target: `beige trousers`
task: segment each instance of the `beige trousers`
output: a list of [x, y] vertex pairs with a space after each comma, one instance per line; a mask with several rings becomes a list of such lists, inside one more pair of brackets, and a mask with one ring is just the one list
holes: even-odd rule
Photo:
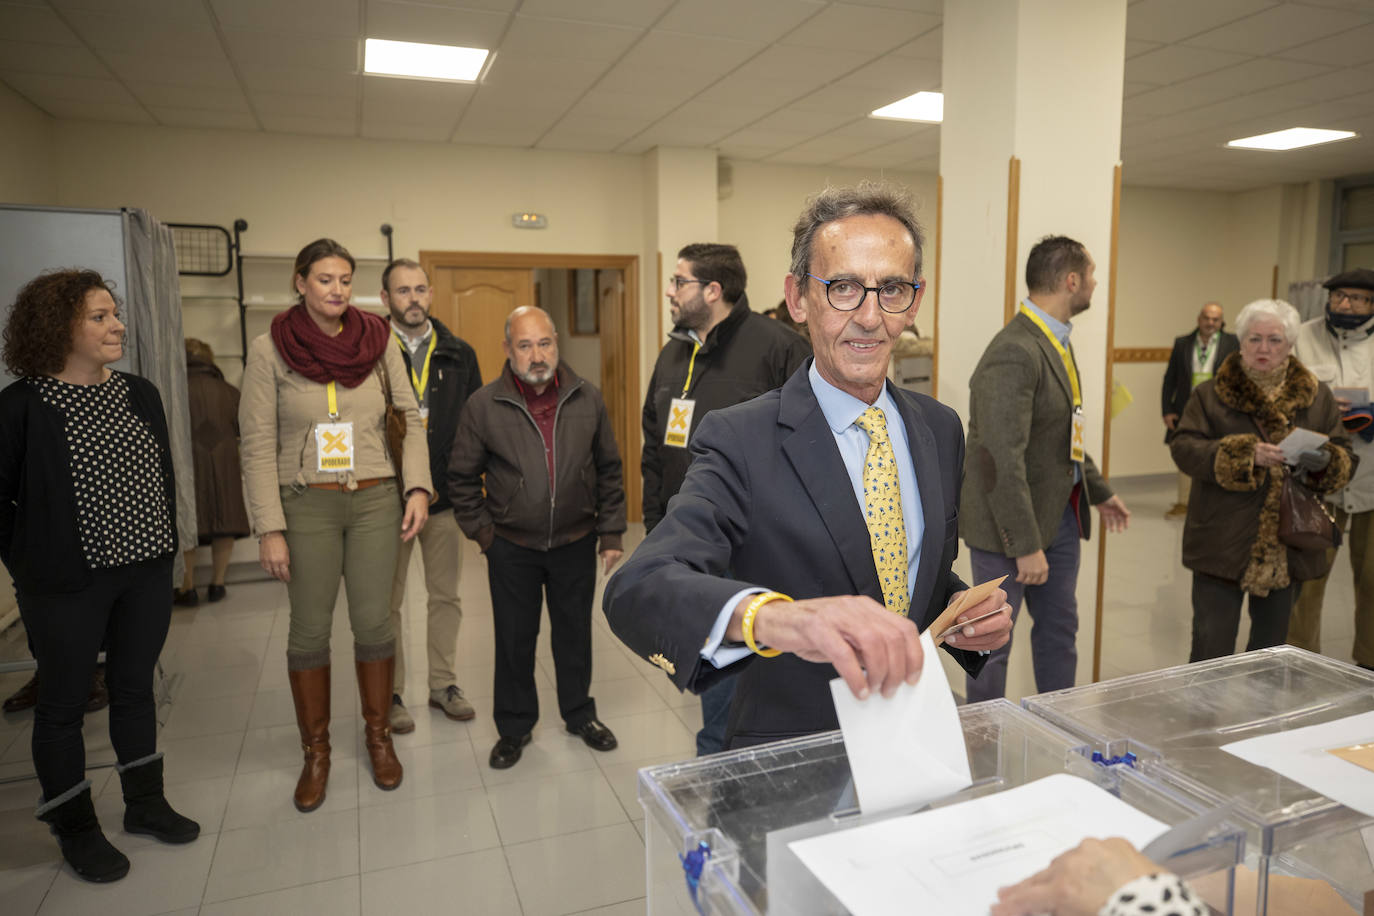
[[419, 541], [427, 595], [427, 629], [428, 685], [432, 691], [457, 683], [454, 668], [462, 613], [458, 590], [461, 554], [461, 534], [452, 510], [447, 509], [430, 516], [419, 536], [400, 545], [391, 592], [391, 624], [396, 636], [394, 693], [403, 694], [406, 673], [401, 610], [405, 599], [407, 575], [414, 544]]
[[1179, 471], [1177, 485], [1178, 489], [1177, 504], [1186, 506], [1189, 502], [1191, 487], [1191, 478], [1183, 472]]
[[[1354, 583], [1355, 603], [1355, 637], [1352, 652], [1356, 664], [1374, 667], [1374, 511], [1361, 512], [1349, 515], [1340, 508], [1333, 508], [1337, 525], [1346, 531]], [[1316, 652], [1320, 652], [1322, 614], [1325, 588], [1338, 552], [1334, 549], [1327, 552], [1327, 573], [1320, 578], [1304, 582], [1291, 614], [1287, 639], [1287, 643]]]

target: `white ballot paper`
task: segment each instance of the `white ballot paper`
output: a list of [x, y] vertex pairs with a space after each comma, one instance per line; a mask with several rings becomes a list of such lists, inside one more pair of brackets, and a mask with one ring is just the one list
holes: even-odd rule
[[1301, 428], [1294, 428], [1278, 445], [1282, 451], [1286, 463], [1292, 465], [1297, 463], [1300, 452], [1317, 450], [1329, 439], [1328, 435]]
[[902, 684], [890, 699], [873, 692], [867, 700], [859, 701], [841, 677], [830, 682], [860, 808], [866, 814], [902, 807], [915, 808], [969, 786], [972, 782], [964, 739], [955, 701], [943, 672], [930, 630], [920, 636], [925, 661], [922, 674], [916, 685]]
[[1057, 856], [1091, 837], [1122, 836], [1140, 848], [1168, 827], [1078, 776], [1057, 774], [1009, 790], [952, 805], [795, 842], [789, 846], [854, 916], [908, 916], [913, 913], [937, 913], [943, 916], [986, 916], [999, 888], [1016, 883], [1042, 870]]
[[1256, 765], [1266, 767], [1335, 801], [1369, 816], [1374, 816], [1374, 772], [1332, 754], [1328, 750], [1374, 741], [1374, 711], [1298, 729], [1280, 732], [1223, 745], [1222, 750]]

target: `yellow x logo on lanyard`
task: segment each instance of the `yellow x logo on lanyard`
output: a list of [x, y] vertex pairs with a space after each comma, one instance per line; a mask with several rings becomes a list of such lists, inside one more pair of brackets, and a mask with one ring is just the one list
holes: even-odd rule
[[346, 453], [347, 449], [346, 442], [346, 435], [343, 433], [334, 434], [326, 431], [322, 433], [324, 439], [326, 443], [324, 450], [326, 452], [335, 452]]
[[686, 429], [687, 422], [690, 412], [682, 408], [674, 407], [672, 411], [672, 419], [670, 423], [670, 428], [677, 429]]

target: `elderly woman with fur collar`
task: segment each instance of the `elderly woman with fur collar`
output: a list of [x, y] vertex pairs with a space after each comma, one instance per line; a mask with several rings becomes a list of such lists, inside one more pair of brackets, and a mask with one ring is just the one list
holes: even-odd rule
[[[1354, 468], [1348, 441], [1332, 391], [1290, 354], [1301, 321], [1294, 307], [1280, 300], [1257, 300], [1244, 307], [1237, 321], [1241, 349], [1224, 360], [1215, 377], [1194, 389], [1170, 447], [1176, 465], [1194, 480], [1184, 528], [1183, 563], [1193, 571], [1192, 598], [1194, 613], [1190, 662], [1226, 655], [1234, 652], [1242, 602], [1248, 593], [1251, 627], [1246, 651], [1284, 643], [1296, 583], [1322, 575], [1324, 551], [1297, 551], [1279, 541], [1279, 502], [1284, 476], [1294, 472], [1319, 494], [1335, 491], [1347, 483]], [[1320, 449], [1301, 454], [1297, 467], [1288, 467], [1278, 444], [1295, 428], [1306, 428], [1331, 437]]]

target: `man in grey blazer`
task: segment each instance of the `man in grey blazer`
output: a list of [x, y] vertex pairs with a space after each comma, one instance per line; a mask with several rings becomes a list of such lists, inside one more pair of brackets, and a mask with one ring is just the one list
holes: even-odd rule
[[[1107, 530], [1124, 530], [1130, 516], [1123, 502], [1115, 496], [1082, 445], [1086, 420], [1080, 381], [1069, 342], [1070, 318], [1088, 309], [1095, 285], [1093, 260], [1081, 243], [1058, 235], [1042, 239], [1030, 252], [1026, 267], [1027, 296], [1014, 318], [993, 338], [971, 377], [968, 452], [961, 502], [960, 534], [970, 549], [974, 581], [980, 582], [1006, 574], [1005, 588], [1014, 618], [1024, 597], [1034, 621], [1031, 636], [1036, 687], [1041, 693], [1074, 685], [1078, 618], [1075, 593], [1081, 543], [1090, 533], [1090, 503], [1098, 507]], [[999, 697], [1004, 694], [1010, 642], [993, 652], [981, 673], [966, 680], [969, 703]]]

